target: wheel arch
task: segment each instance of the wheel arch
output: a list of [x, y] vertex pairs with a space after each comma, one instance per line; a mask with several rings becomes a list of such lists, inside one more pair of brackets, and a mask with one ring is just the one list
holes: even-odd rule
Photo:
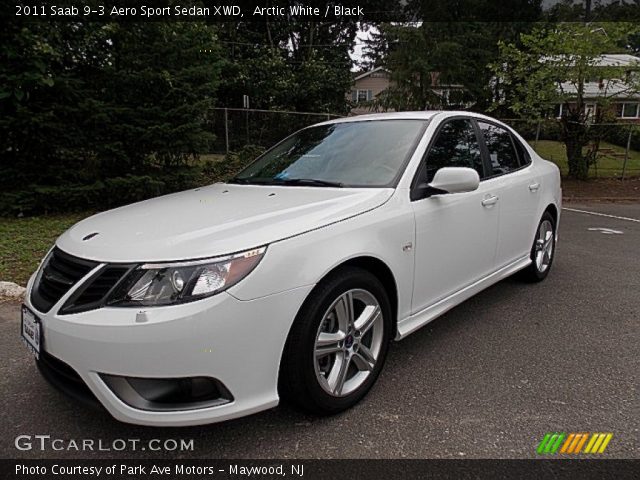
[[366, 270], [375, 276], [383, 285], [391, 303], [392, 317], [392, 330], [396, 335], [397, 331], [398, 303], [398, 290], [397, 283], [392, 271], [386, 263], [376, 257], [368, 256], [358, 256], [345, 261], [333, 268], [327, 275], [347, 266], [357, 267]]
[[307, 295], [299, 309], [293, 324], [291, 326], [282, 350], [278, 371], [277, 382], [278, 395], [282, 398], [284, 392], [288, 390], [287, 386], [282, 380], [286, 378], [285, 371], [286, 367], [283, 359], [292, 340], [295, 336], [295, 323], [313, 291], [326, 279], [340, 272], [340, 270], [347, 268], [356, 268], [364, 270], [372, 275], [380, 281], [388, 296], [391, 308], [392, 316], [391, 335], [389, 340], [393, 340], [397, 335], [397, 321], [399, 305], [399, 293], [396, 279], [390, 267], [382, 260], [374, 256], [364, 254], [345, 259], [328, 270], [319, 278], [314, 287]]
[[[377, 257], [365, 254], [345, 259], [328, 270], [317, 280], [316, 285], [320, 284], [324, 280], [338, 271], [347, 267], [356, 267], [367, 271], [376, 277], [382, 284], [389, 298], [391, 304], [392, 316], [392, 332], [397, 335], [397, 324], [399, 312], [399, 295], [397, 282], [392, 270], [384, 261]], [[300, 308], [303, 308], [305, 301]]]
[[543, 215], [548, 212], [553, 218], [555, 226], [557, 227], [558, 221], [558, 209], [556, 205], [552, 203], [550, 203], [545, 209], [543, 213]]

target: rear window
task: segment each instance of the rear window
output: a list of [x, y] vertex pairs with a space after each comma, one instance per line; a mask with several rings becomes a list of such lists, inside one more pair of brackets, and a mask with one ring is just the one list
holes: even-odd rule
[[483, 135], [486, 146], [488, 150], [493, 175], [502, 175], [518, 169], [520, 165], [519, 161], [510, 132], [504, 128], [491, 124], [479, 121], [478, 125]]
[[525, 166], [531, 163], [531, 156], [526, 148], [516, 137], [512, 135], [512, 139], [516, 149], [518, 156], [520, 165]]

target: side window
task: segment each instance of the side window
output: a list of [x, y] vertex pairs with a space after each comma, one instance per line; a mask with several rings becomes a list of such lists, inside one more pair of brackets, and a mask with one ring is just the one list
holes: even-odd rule
[[446, 123], [439, 131], [435, 140], [431, 146], [427, 155], [426, 160], [427, 182], [432, 180], [437, 170], [443, 167], [467, 167], [475, 169], [479, 174], [481, 178], [484, 176], [481, 152], [477, 137], [472, 122], [468, 119], [454, 119]]
[[484, 137], [485, 143], [488, 149], [490, 162], [492, 167], [493, 175], [499, 175], [508, 173], [519, 168], [518, 158], [509, 132], [501, 127], [479, 121], [478, 125]]
[[512, 136], [513, 142], [517, 151], [520, 163], [520, 166], [525, 166], [531, 163], [531, 159], [530, 155], [528, 151], [520, 141], [516, 138]]

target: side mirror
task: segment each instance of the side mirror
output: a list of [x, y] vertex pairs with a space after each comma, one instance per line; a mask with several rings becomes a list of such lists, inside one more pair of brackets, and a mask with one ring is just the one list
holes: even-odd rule
[[478, 188], [480, 179], [476, 170], [465, 167], [443, 167], [436, 171], [433, 180], [429, 183], [424, 182], [417, 185], [411, 193], [411, 200], [416, 200], [436, 195], [456, 193], [461, 193], [474, 191]]
[[471, 168], [463, 167], [444, 167], [436, 171], [433, 180], [427, 185], [432, 192], [431, 194], [461, 193], [474, 191], [478, 188], [480, 179], [477, 171]]

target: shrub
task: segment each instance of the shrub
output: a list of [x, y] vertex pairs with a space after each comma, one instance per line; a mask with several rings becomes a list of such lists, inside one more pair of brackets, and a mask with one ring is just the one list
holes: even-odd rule
[[[629, 127], [624, 127], [622, 125], [612, 128], [607, 131], [603, 138], [610, 143], [625, 148], [627, 144], [629, 132]], [[633, 129], [631, 138], [630, 147], [633, 150], [640, 151], [640, 126], [634, 126]]]
[[43, 214], [90, 210], [102, 210], [153, 197], [166, 192], [166, 183], [150, 176], [130, 176], [111, 178], [89, 184], [71, 184], [55, 186], [30, 185], [28, 189], [5, 193], [0, 199], [0, 215], [6, 216]]
[[263, 153], [266, 150], [262, 147], [254, 145], [248, 145], [235, 152], [230, 152], [222, 161], [212, 161], [206, 162], [203, 168], [203, 180], [206, 180], [206, 183], [212, 183], [227, 180], [236, 174]]
[[[561, 137], [561, 131], [559, 122], [553, 119], [546, 119], [541, 121], [540, 125], [539, 140], [548, 140], [559, 141]], [[534, 121], [531, 122], [527, 121], [506, 121], [506, 123], [511, 125], [522, 137], [529, 141], [535, 140], [538, 126], [538, 123]]]
[[143, 175], [130, 175], [108, 178], [90, 183], [70, 183], [55, 185], [44, 185], [32, 184], [23, 189], [5, 192], [0, 197], [0, 216], [32, 215], [92, 210], [105, 210], [166, 194], [226, 180], [235, 174], [264, 151], [262, 147], [249, 145], [236, 152], [231, 153], [222, 160], [206, 162], [203, 166], [163, 169]]

